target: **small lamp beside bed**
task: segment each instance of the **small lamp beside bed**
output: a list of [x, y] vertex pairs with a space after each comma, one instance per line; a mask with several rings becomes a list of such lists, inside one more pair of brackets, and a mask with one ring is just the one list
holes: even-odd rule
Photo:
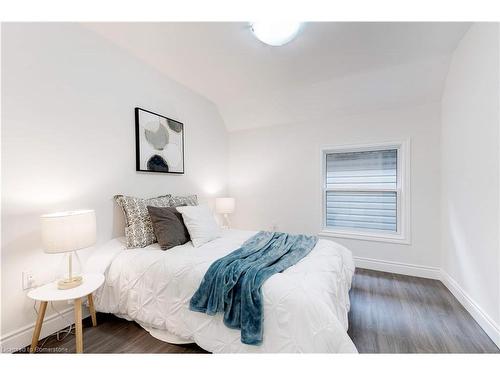
[[216, 205], [216, 211], [218, 214], [222, 214], [224, 218], [223, 224], [223, 228], [225, 229], [229, 229], [230, 227], [230, 223], [228, 215], [233, 213], [235, 209], [235, 199], [230, 197], [225, 197], [223, 198], [216, 198], [215, 207]]
[[76, 210], [43, 215], [40, 218], [41, 226], [42, 248], [47, 253], [69, 253], [68, 258], [68, 277], [58, 281], [58, 289], [69, 289], [74, 288], [82, 284], [82, 276], [74, 276], [73, 272], [72, 255], [74, 251], [89, 247], [95, 244], [96, 240], [96, 219], [94, 210]]

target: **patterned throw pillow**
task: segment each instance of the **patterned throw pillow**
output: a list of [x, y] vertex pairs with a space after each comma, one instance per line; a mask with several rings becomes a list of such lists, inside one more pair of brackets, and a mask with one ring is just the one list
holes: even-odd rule
[[126, 222], [125, 233], [128, 248], [137, 248], [144, 247], [156, 242], [156, 238], [154, 233], [150, 216], [147, 209], [147, 206], [159, 207], [167, 207], [172, 206], [171, 195], [167, 195], [146, 199], [120, 195], [116, 195], [114, 198], [117, 203], [123, 210]]
[[171, 196], [170, 198], [170, 202], [171, 200], [170, 206], [174, 207], [183, 206], [197, 206], [198, 204], [197, 195], [190, 195], [188, 196]]

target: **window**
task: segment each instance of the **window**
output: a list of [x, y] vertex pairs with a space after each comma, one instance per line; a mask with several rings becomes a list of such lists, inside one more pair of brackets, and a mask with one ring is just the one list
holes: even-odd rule
[[405, 243], [409, 243], [408, 222], [408, 216], [409, 206], [407, 189], [409, 185], [407, 180], [406, 149], [405, 142], [354, 147], [339, 147], [322, 150], [323, 220], [323, 229], [320, 235]]

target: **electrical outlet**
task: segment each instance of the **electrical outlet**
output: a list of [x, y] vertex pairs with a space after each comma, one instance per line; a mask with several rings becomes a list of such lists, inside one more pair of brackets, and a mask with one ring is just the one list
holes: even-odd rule
[[23, 271], [22, 276], [22, 286], [23, 290], [26, 290], [31, 288], [35, 286], [35, 282], [34, 277], [32, 271]]

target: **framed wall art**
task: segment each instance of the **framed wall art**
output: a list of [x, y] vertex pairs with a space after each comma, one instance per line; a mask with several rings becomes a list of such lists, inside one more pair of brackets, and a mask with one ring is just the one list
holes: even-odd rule
[[184, 124], [176, 120], [171, 119], [167, 117], [141, 108], [135, 107], [135, 113], [136, 157], [136, 171], [179, 174], [184, 174]]

